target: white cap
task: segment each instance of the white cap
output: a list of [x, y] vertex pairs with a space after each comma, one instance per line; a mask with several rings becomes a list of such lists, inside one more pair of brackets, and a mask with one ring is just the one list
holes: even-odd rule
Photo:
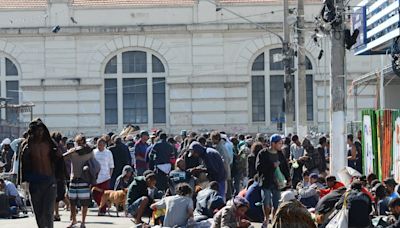
[[2, 145], [10, 145], [11, 141], [9, 138], [6, 138], [2, 141]]
[[282, 192], [280, 202], [287, 202], [293, 200], [297, 199], [296, 198], [293, 192], [289, 190], [287, 191]]

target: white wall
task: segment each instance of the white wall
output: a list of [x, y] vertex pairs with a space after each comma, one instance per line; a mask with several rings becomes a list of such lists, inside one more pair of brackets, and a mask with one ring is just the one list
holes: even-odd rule
[[[50, 9], [31, 11], [0, 11], [0, 50], [14, 58], [21, 69], [20, 87], [23, 92], [22, 102], [35, 102], [34, 115], [42, 118], [53, 129], [61, 130], [68, 136], [82, 131], [90, 135], [98, 134], [108, 130], [118, 130], [113, 126], [104, 126], [103, 76], [102, 72], [108, 59], [118, 51], [139, 48], [143, 50], [151, 50], [160, 55], [165, 62], [168, 73], [167, 82], [168, 89], [167, 94], [167, 124], [150, 126], [162, 127], [172, 132], [178, 132], [182, 129], [192, 129], [203, 132], [215, 129], [222, 129], [228, 132], [273, 132], [277, 128], [273, 123], [251, 123], [251, 102], [250, 69], [252, 61], [264, 49], [281, 46], [277, 38], [234, 16], [223, 10], [216, 13], [214, 5], [202, 0], [199, 4], [191, 7], [126, 9], [122, 8], [104, 9], [69, 8], [62, 4], [54, 4]], [[327, 111], [324, 106], [324, 89], [329, 95], [329, 82], [324, 86], [325, 74], [324, 59], [318, 62], [317, 58], [320, 48], [311, 39], [312, 32], [306, 32], [307, 55], [313, 63], [315, 83], [314, 88], [314, 121], [308, 124], [319, 127], [322, 132]], [[249, 18], [258, 22], [268, 22], [267, 26], [280, 34], [281, 6], [249, 5], [225, 6], [243, 15], [260, 15]], [[371, 57], [354, 57], [350, 51], [347, 57], [348, 83], [353, 78], [375, 69], [378, 61]], [[368, 88], [358, 100], [359, 107], [366, 107], [373, 104], [374, 88]], [[311, 22], [319, 9], [319, 5], [306, 5], [306, 20]], [[348, 97], [348, 120], [354, 119], [352, 108], [353, 98]], [[50, 33], [50, 28], [57, 24], [61, 24], [61, 31], [57, 34]], [[330, 61], [330, 48], [324, 50], [328, 65]], [[31, 20], [44, 15], [48, 15], [45, 20]], [[20, 18], [12, 23], [7, 22], [7, 18]], [[79, 24], [74, 24], [69, 19], [72, 15]], [[329, 76], [329, 67], [325, 76]], [[325, 120], [329, 121], [329, 114]]]

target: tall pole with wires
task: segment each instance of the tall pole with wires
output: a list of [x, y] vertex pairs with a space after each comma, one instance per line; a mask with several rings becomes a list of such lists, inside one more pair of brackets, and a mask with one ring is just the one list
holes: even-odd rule
[[336, 0], [335, 11], [336, 9], [336, 14], [335, 19], [332, 24], [331, 35], [331, 67], [330, 90], [330, 133], [331, 137], [330, 150], [330, 171], [332, 175], [337, 175], [339, 171], [345, 167], [347, 163], [346, 143], [346, 120], [345, 111], [346, 105], [345, 72], [345, 52], [344, 13], [344, 0]]
[[288, 135], [289, 133], [293, 133], [294, 103], [294, 98], [293, 78], [291, 72], [292, 52], [289, 46], [290, 40], [290, 34], [288, 21], [289, 9], [289, 5], [288, 0], [284, 0], [284, 24], [283, 28], [284, 30], [283, 47], [282, 49], [283, 53], [284, 75], [285, 99], [285, 135]]

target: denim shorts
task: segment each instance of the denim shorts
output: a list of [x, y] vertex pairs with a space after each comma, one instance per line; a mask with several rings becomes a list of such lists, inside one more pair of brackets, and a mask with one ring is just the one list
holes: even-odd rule
[[263, 187], [262, 192], [263, 205], [266, 206], [270, 207], [273, 206], [273, 208], [277, 209], [279, 205], [279, 201], [281, 196], [280, 191], [281, 190], [275, 189], [264, 189]]
[[135, 215], [143, 199], [142, 198], [141, 196], [140, 198], [133, 202], [135, 203], [132, 204], [127, 206], [127, 212], [132, 215]]

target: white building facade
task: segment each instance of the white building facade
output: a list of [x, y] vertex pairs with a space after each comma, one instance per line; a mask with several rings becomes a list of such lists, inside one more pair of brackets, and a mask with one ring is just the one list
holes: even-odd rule
[[[283, 68], [280, 55], [281, 43], [276, 36], [224, 10], [219, 10], [214, 3], [206, 0], [193, 1], [189, 0], [132, 1], [114, 0], [27, 0], [15, 1], [0, 0], [0, 96], [13, 98], [12, 103], [34, 102], [34, 116], [42, 118], [51, 130], [58, 130], [67, 135], [73, 135], [79, 132], [94, 135], [109, 131], [119, 131], [127, 124], [139, 125], [143, 129], [161, 128], [175, 134], [182, 129], [206, 132], [217, 128], [228, 132], [269, 133], [277, 131], [277, 123], [282, 119], [283, 87]], [[320, 1], [306, 1], [306, 16], [307, 28], [310, 32], [306, 33], [307, 79], [307, 95], [307, 118], [310, 130], [329, 131], [329, 73], [330, 57], [329, 36], [316, 42], [311, 38], [314, 27], [313, 21], [321, 6]], [[267, 0], [221, 0], [218, 4], [281, 34], [283, 15], [281, 1]], [[350, 94], [352, 79], [378, 68], [381, 63], [372, 57], [354, 56], [348, 52], [347, 78], [349, 90], [344, 92]], [[367, 87], [359, 95], [357, 101], [358, 109], [375, 107], [375, 87]], [[357, 120], [358, 115], [352, 110], [353, 98], [348, 96], [348, 121]], [[317, 60], [321, 49], [325, 50], [323, 59]], [[56, 33], [52, 33], [52, 28], [58, 25], [61, 29]], [[295, 24], [291, 35], [295, 47]], [[29, 121], [29, 116], [20, 116], [25, 121]], [[2, 118], [8, 118], [2, 112]]]

